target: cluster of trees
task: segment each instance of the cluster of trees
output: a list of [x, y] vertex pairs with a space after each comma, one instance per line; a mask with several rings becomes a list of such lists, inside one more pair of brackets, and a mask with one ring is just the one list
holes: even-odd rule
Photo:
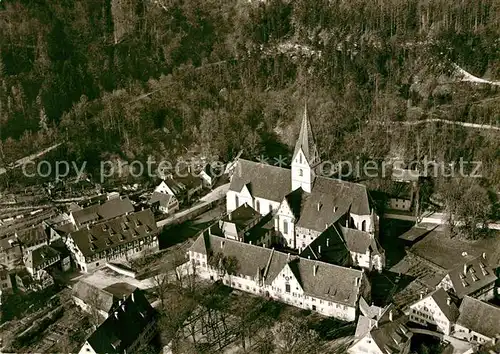
[[192, 149], [228, 160], [243, 148], [245, 157], [288, 155], [298, 130], [298, 118], [306, 99], [322, 157], [333, 161], [395, 156], [411, 160], [427, 156], [449, 162], [462, 158], [483, 162], [484, 189], [495, 189], [500, 183], [497, 148], [498, 132], [434, 123], [413, 126], [395, 125], [390, 122], [436, 118], [496, 125], [500, 111], [498, 86], [462, 83], [454, 75], [454, 63], [475, 75], [500, 79], [499, 35], [500, 7], [495, 0], [466, 0], [454, 5], [446, 1], [402, 0], [364, 1], [295, 1], [273, 0], [262, 2], [160, 0], [148, 2], [111, 0], [62, 2], [9, 0], [0, 4], [0, 157], [4, 165], [40, 147], [64, 140], [66, 159], [88, 162], [88, 169], [98, 168], [100, 159], [111, 156], [145, 160], [149, 157], [173, 159]]

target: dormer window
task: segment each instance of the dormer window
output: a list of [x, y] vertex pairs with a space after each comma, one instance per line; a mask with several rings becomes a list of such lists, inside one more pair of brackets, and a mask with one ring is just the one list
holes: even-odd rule
[[472, 278], [474, 282], [478, 281], [479, 280], [477, 276], [474, 274], [472, 274]]
[[465, 279], [462, 279], [462, 283], [463, 287], [467, 287], [469, 285]]
[[90, 249], [91, 251], [95, 251], [97, 248], [94, 243], [91, 243], [90, 245]]
[[106, 241], [106, 246], [110, 246], [112, 243], [111, 239], [109, 238], [107, 238]]

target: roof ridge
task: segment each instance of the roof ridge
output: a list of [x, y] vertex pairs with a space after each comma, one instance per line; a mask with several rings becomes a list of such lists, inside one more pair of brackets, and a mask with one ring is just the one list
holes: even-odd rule
[[340, 182], [344, 185], [350, 186], [351, 185], [359, 186], [365, 188], [363, 189], [367, 189], [367, 186], [361, 183], [344, 180], [336, 178], [329, 177], [327, 176], [317, 175], [316, 178], [319, 179], [324, 179], [336, 181]]
[[290, 171], [291, 169], [279, 166], [276, 166], [274, 165], [261, 162], [258, 162], [246, 159], [241, 158], [237, 159], [240, 161], [240, 160], [245, 162], [249, 162], [250, 163], [267, 167], [271, 167], [277, 169], [285, 170], [289, 170]]
[[[468, 298], [475, 301], [476, 302], [483, 304], [481, 305], [486, 305], [490, 307], [491, 307], [497, 311], [500, 311], [500, 307], [497, 306], [481, 300], [479, 299], [474, 298], [468, 295], [465, 295], [464, 298], [465, 301], [465, 298]], [[462, 302], [463, 304], [463, 301]]]
[[337, 268], [343, 269], [358, 273], [363, 274], [363, 271], [352, 268], [350, 268], [326, 262], [319, 260], [314, 260], [301, 257], [298, 258], [299, 261], [318, 262], [323, 264], [324, 265]]

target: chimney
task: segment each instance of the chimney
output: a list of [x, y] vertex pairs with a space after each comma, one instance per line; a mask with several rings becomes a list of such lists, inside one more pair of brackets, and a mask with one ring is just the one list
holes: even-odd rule
[[327, 238], [326, 241], [326, 247], [329, 247], [329, 238]]
[[119, 306], [123, 305], [122, 304], [122, 300], [119, 300], [118, 303]]
[[392, 308], [389, 312], [389, 321], [391, 321], [392, 323], [393, 319], [393, 313]]
[[467, 263], [464, 263], [463, 272], [465, 276], [467, 272], [468, 267], [467, 264]]
[[289, 261], [290, 257], [290, 253], [287, 253], [287, 263]]
[[228, 215], [229, 222], [230, 221], [232, 220], [232, 212], [229, 212]]
[[318, 253], [321, 254], [321, 245], [319, 245], [318, 248]]
[[310, 255], [308, 255], [308, 259], [310, 260]]
[[486, 253], [484, 252], [483, 251], [482, 256], [483, 260], [486, 260]]
[[221, 241], [221, 249], [225, 248], [224, 247], [224, 241]]
[[349, 221], [350, 220], [346, 219], [346, 223], [345, 227], [349, 227]]
[[125, 312], [125, 304], [124, 302], [121, 306], [122, 311]]
[[252, 245], [252, 241], [250, 239], [249, 244]]
[[313, 276], [316, 276], [318, 266], [317, 265], [313, 265]]
[[132, 302], [135, 302], [134, 293], [135, 292], [132, 292], [131, 297]]
[[420, 292], [420, 299], [423, 299], [423, 292]]
[[451, 298], [449, 297], [447, 297], [447, 305], [450, 306], [451, 306]]
[[317, 204], [317, 211], [319, 212], [321, 208], [321, 204], [319, 201]]
[[333, 210], [334, 214], [337, 210], [338, 209], [337, 206], [334, 206]]

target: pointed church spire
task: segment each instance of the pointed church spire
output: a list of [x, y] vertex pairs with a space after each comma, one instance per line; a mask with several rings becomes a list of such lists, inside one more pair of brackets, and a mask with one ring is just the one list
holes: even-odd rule
[[319, 163], [319, 156], [317, 148], [315, 142], [313, 134], [307, 113], [307, 102], [305, 102], [304, 113], [302, 121], [298, 140], [297, 140], [293, 156], [294, 158], [301, 149], [308, 163], [311, 167]]

